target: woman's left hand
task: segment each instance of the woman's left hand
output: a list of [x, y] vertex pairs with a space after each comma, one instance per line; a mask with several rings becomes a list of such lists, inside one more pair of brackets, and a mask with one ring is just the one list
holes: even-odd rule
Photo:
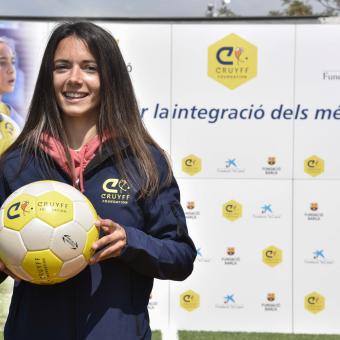
[[102, 229], [106, 235], [102, 237], [93, 244], [92, 247], [96, 252], [90, 260], [90, 264], [94, 264], [101, 261], [111, 258], [116, 257], [120, 255], [122, 250], [126, 245], [127, 241], [126, 233], [123, 227], [109, 219], [100, 219], [94, 223], [97, 227]]

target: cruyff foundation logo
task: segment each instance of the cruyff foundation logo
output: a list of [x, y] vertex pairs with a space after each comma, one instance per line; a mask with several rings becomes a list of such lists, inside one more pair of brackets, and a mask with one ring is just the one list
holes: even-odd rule
[[314, 155], [309, 157], [304, 161], [304, 172], [309, 175], [313, 177], [314, 177], [318, 176], [324, 172], [325, 168], [324, 160], [317, 156], [318, 155]]
[[131, 189], [128, 183], [125, 179], [112, 178], [108, 178], [110, 179], [105, 180], [102, 186], [103, 191], [104, 191], [101, 195], [102, 203], [121, 204], [128, 204], [131, 196], [130, 193], [130, 189]]
[[313, 292], [305, 296], [304, 301], [304, 306], [306, 310], [314, 314], [316, 314], [320, 312], [325, 309], [325, 297], [320, 294], [317, 292]]
[[188, 175], [193, 176], [195, 175], [202, 170], [202, 163], [201, 159], [197, 156], [193, 154], [190, 154], [182, 159], [182, 171], [188, 174]]
[[262, 259], [265, 264], [271, 267], [275, 267], [276, 266], [282, 262], [282, 250], [274, 246], [270, 246], [268, 247], [262, 251]]
[[33, 209], [31, 206], [29, 201], [25, 200], [21, 202], [21, 201], [16, 202], [9, 207], [7, 211], [7, 218], [11, 219], [15, 219], [20, 217], [21, 216], [25, 216], [33, 211]]
[[233, 222], [234, 221], [242, 217], [242, 205], [238, 202], [234, 200], [230, 200], [223, 205], [222, 209], [222, 213], [225, 218]]
[[257, 73], [257, 47], [234, 33], [229, 35], [209, 46], [208, 51], [208, 76], [224, 85], [230, 89], [234, 89], [238, 87], [251, 79], [256, 77]]
[[200, 307], [200, 295], [192, 290], [187, 290], [187, 291], [181, 294], [180, 297], [180, 305], [181, 307], [189, 312], [191, 312], [196, 309]]

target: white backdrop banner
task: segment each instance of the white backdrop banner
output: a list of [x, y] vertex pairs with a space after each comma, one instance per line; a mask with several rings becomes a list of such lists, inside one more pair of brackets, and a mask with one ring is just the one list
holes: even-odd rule
[[[339, 99], [340, 67], [340, 28], [336, 25], [193, 24], [119, 23], [97, 22], [112, 33], [119, 44], [134, 85], [143, 120], [153, 136], [170, 155], [181, 190], [189, 231], [196, 244], [198, 253], [193, 274], [184, 282], [156, 281], [150, 298], [149, 309], [153, 329], [174, 329], [224, 331], [253, 331], [299, 333], [340, 333], [339, 313], [340, 297], [340, 233], [338, 218], [340, 207], [340, 157], [337, 148], [340, 132], [340, 103]], [[38, 65], [45, 42], [54, 23], [19, 23], [36, 32], [28, 38], [38, 47], [29, 53]], [[36, 65], [31, 77], [35, 79], [38, 69]]]

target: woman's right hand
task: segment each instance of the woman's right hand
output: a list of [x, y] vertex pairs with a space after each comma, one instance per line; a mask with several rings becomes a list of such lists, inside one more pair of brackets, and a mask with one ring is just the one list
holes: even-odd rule
[[1, 260], [0, 261], [0, 273], [1, 271], [3, 272], [12, 278], [17, 281], [18, 281], [22, 280], [19, 278], [9, 270]]

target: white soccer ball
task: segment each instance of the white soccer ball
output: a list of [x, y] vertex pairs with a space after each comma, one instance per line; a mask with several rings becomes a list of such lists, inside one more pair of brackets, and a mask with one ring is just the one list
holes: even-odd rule
[[55, 181], [38, 181], [19, 188], [6, 199], [0, 210], [0, 258], [15, 275], [24, 280], [38, 284], [53, 284], [62, 282], [74, 276], [84, 269], [93, 253], [91, 246], [98, 239], [99, 235], [97, 228], [94, 223], [97, 219], [97, 213], [88, 199], [79, 191], [70, 185]]

